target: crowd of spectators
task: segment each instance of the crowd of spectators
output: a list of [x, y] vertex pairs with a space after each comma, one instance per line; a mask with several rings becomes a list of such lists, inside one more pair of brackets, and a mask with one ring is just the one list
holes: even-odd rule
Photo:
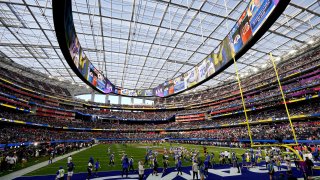
[[[184, 94], [167, 98], [166, 99], [158, 98], [155, 102], [155, 106], [159, 106], [162, 107], [165, 102], [168, 104], [182, 104], [186, 105], [192, 103], [194, 103], [200, 100], [211, 100], [218, 99], [227, 95], [235, 94], [239, 94], [239, 88], [236, 82], [231, 83], [228, 85], [225, 84], [214, 88], [193, 93], [189, 94]], [[278, 65], [278, 73], [281, 78], [285, 77], [293, 73], [297, 72], [319, 65], [320, 57], [320, 51], [318, 50], [313, 52], [288, 60]], [[260, 86], [266, 85], [276, 81], [276, 76], [272, 67], [268, 69], [263, 71], [252, 76], [241, 79], [242, 90], [245, 92], [256, 88]]]
[[[128, 119], [139, 120], [145, 119], [150, 120], [160, 120], [167, 119], [177, 114], [186, 114], [204, 112], [204, 113], [209, 112], [213, 115], [223, 112], [238, 110], [242, 110], [242, 103], [240, 97], [235, 98], [230, 98], [218, 104], [210, 106], [204, 106], [199, 108], [175, 111], [154, 112], [138, 111], [133, 112], [127, 111], [105, 111], [89, 109], [78, 109], [80, 112], [94, 114], [128, 120]], [[288, 83], [284, 83], [283, 89], [287, 92], [286, 97], [292, 99], [309, 96], [318, 93], [319, 88], [309, 88], [320, 83], [319, 70], [316, 71], [290, 79]], [[281, 96], [276, 84], [273, 88], [269, 87], [260, 90], [253, 93], [245, 93], [245, 99], [247, 108], [254, 107], [265, 107], [274, 106], [281, 103]], [[279, 73], [285, 73], [288, 71], [292, 72], [292, 68], [297, 68], [300, 70], [320, 64], [318, 60], [320, 50], [303, 57], [294, 58], [279, 65]], [[208, 99], [212, 100], [220, 97], [225, 94], [236, 94], [239, 92], [230, 90], [229, 87], [238, 87], [235, 84], [231, 85], [226, 85], [219, 88], [216, 88], [207, 92], [204, 91], [202, 95], [196, 97], [196, 94], [189, 94], [185, 96], [181, 96], [173, 97], [173, 99], [178, 101], [180, 100], [186, 103], [190, 103], [188, 97], [192, 101], [202, 99], [204, 99], [199, 97], [205, 96], [207, 100]], [[0, 91], [5, 94], [13, 96], [29, 101], [37, 103], [40, 105], [49, 106], [56, 108], [71, 109], [75, 108], [66, 103], [50, 102], [35, 97], [31, 97], [14, 92], [1, 86]], [[245, 87], [247, 82], [252, 84], [259, 82], [263, 83], [264, 76], [265, 75], [273, 77], [271, 69], [260, 73], [258, 75], [245, 79], [243, 85]], [[0, 102], [5, 101], [13, 104], [19, 107], [30, 109], [30, 105], [28, 103], [10, 99], [0, 99]], [[296, 89], [304, 85], [304, 89]], [[164, 101], [170, 102], [170, 98], [168, 98]], [[93, 105], [102, 105], [100, 104], [94, 103]], [[21, 79], [20, 75], [16, 78]], [[290, 91], [295, 88], [295, 91]], [[211, 95], [207, 97], [206, 94]], [[145, 106], [141, 106], [142, 109]]]
[[[170, 137], [179, 138], [207, 138], [216, 139], [222, 141], [237, 141], [241, 139], [249, 140], [248, 130], [246, 126], [241, 127], [223, 128], [208, 130], [197, 131], [193, 131], [181, 133], [173, 133], [169, 134]], [[293, 134], [289, 122], [282, 123], [277, 123], [267, 124], [261, 125], [251, 126], [251, 134], [253, 139], [266, 140], [276, 140], [280, 139], [285, 140], [293, 140]], [[320, 133], [319, 122], [294, 122], [293, 125], [298, 139], [309, 140], [313, 140], [318, 139]]]
[[[179, 104], [183, 106], [204, 101], [218, 99], [227, 95], [235, 94], [239, 94], [238, 85], [234, 82], [230, 82], [228, 86], [228, 83], [214, 88], [203, 91], [166, 98], [165, 100], [161, 98], [155, 101], [156, 103], [155, 107], [162, 107]], [[290, 74], [301, 71], [314, 66], [319, 65], [320, 50], [314, 50], [298, 57], [287, 60], [278, 64], [278, 69], [280, 77], [284, 77]], [[18, 84], [22, 86], [26, 85], [30, 88], [43, 93], [56, 96], [61, 96], [59, 95], [67, 96], [71, 99], [70, 93], [64, 91], [68, 91], [66, 89], [48, 84], [43, 82], [37, 81], [8, 70], [1, 68], [0, 73], [11, 80], [13, 80]], [[273, 72], [273, 68], [269, 68], [249, 77], [242, 79], [243, 91], [247, 91], [252, 90], [259, 86], [265, 85], [275, 81], [275, 73]], [[151, 106], [145, 105], [134, 105], [135, 108], [140, 108], [149, 107]], [[111, 105], [117, 107], [132, 107], [132, 105]], [[103, 103], [100, 103], [88, 102], [94, 105], [107, 105]], [[306, 80], [304, 80], [299, 83], [303, 85]], [[34, 98], [32, 100], [36, 102], [40, 102]], [[84, 101], [76, 100], [80, 103], [84, 103]], [[70, 108], [68, 105], [64, 108]], [[46, 101], [41, 103], [47, 103]], [[315, 81], [312, 83], [316, 83]]]
[[17, 83], [22, 86], [28, 86], [28, 88], [34, 89], [45, 94], [55, 95], [57, 94], [69, 97], [71, 97], [71, 95], [69, 91], [65, 88], [47, 83], [42, 81], [38, 81], [31, 78], [27, 77], [15, 72], [8, 70], [9, 69], [0, 68], [0, 74], [13, 81]]
[[67, 131], [52, 129], [36, 128], [25, 126], [18, 126], [1, 124], [0, 143], [1, 144], [13, 143], [32, 142], [48, 142], [48, 141], [73, 139], [78, 140], [88, 140], [94, 137], [92, 134], [87, 132], [79, 132]]
[[[133, 112], [129, 111], [116, 111], [114, 110], [106, 111], [87, 109], [79, 112], [94, 114], [109, 117], [114, 117], [117, 119], [148, 119], [157, 120], [166, 119], [171, 117], [177, 114], [186, 114], [203, 112], [205, 113], [209, 111], [214, 112], [219, 112], [219, 111], [232, 108], [231, 110], [236, 110], [233, 108], [242, 109], [242, 103], [240, 99], [232, 99], [229, 101], [223, 102], [218, 105], [205, 107], [201, 108], [176, 111], [170, 111], [158, 112], [152, 111], [148, 112], [138, 111]], [[257, 107], [273, 106], [282, 102], [280, 93], [278, 89], [271, 89], [273, 90], [261, 91], [253, 95], [248, 95], [245, 99], [247, 107], [252, 107], [254, 104], [256, 108]], [[287, 98], [294, 99], [295, 97], [299, 98], [313, 95], [318, 93], [318, 91], [311, 88], [298, 91], [293, 91], [286, 94]], [[288, 91], [294, 88], [301, 87], [301, 79], [285, 86]], [[30, 108], [30, 106], [25, 102], [18, 101], [20, 102], [11, 102], [18, 106], [26, 108], [26, 106]], [[18, 97], [19, 93], [13, 93], [9, 91], [4, 88], [0, 88], [3, 93], [11, 95]], [[309, 78], [307, 83], [315, 83], [319, 84], [320, 79], [316, 78]], [[72, 108], [71, 106], [60, 104], [59, 108], [67, 109]], [[43, 103], [41, 100], [29, 99], [30, 101], [34, 101], [40, 104]], [[22, 99], [27, 99], [20, 95]], [[10, 99], [9, 105], [11, 101], [16, 101]], [[303, 86], [309, 86], [309, 84]]]
[[[106, 139], [143, 139], [166, 138], [208, 138], [220, 141], [229, 141], [236, 142], [245, 139], [249, 139], [248, 130], [246, 126], [219, 128], [207, 130], [188, 131], [164, 133], [156, 132], [142, 132], [138, 130], [133, 132], [122, 132], [118, 131], [110, 132], [99, 131], [95, 132], [87, 131], [76, 131], [54, 130], [50, 129], [19, 126], [9, 125], [1, 125], [0, 131], [1, 144], [13, 143], [36, 142], [45, 142], [59, 140], [90, 140], [99, 138]], [[250, 131], [253, 139], [266, 140], [293, 140], [293, 133], [289, 122], [260, 124], [251, 127]], [[308, 121], [304, 122], [294, 122], [293, 125], [297, 139], [308, 140], [314, 140], [320, 137], [319, 121]]]
[[167, 119], [173, 117], [176, 113], [176, 111], [166, 111], [162, 112], [152, 111], [133, 111], [135, 112], [127, 111], [110, 111], [106, 112], [102, 111], [91, 111], [92, 114], [108, 117], [112, 117], [113, 116], [118, 118], [119, 119], [124, 119], [143, 120], [162, 120]]
[[93, 142], [90, 141], [86, 142], [63, 143], [36, 142], [32, 143], [34, 144], [28, 145], [22, 144], [14, 146], [10, 146], [4, 147], [5, 151], [0, 151], [0, 172], [11, 171], [15, 170], [16, 166], [20, 166], [23, 168], [28, 161], [37, 161], [41, 160], [41, 158], [45, 157], [52, 156], [53, 160], [57, 156], [69, 153], [69, 152], [79, 150], [85, 147], [91, 146]]
[[[2, 117], [8, 119], [19, 120], [41, 124], [47, 124], [51, 126], [58, 127], [90, 128], [108, 129], [127, 130], [136, 131], [148, 129], [152, 130], [157, 129], [184, 129], [210, 127], [217, 126], [221, 126], [227, 124], [232, 125], [236, 125], [240, 123], [247, 122], [245, 118], [244, 113], [236, 114], [231, 114], [227, 116], [214, 116], [210, 119], [195, 121], [186, 122], [172, 121], [154, 121], [156, 122], [148, 121], [132, 121], [114, 120], [108, 119], [86, 120], [69, 120], [57, 118], [49, 117], [44, 117], [35, 115], [31, 113], [27, 113], [21, 112], [19, 113], [14, 110], [9, 109], [5, 109], [0, 112], [0, 118]], [[269, 119], [274, 120], [280, 120], [284, 118], [287, 118], [287, 114], [284, 105], [279, 105], [275, 107], [272, 106], [268, 108], [263, 109], [259, 109], [252, 111], [247, 112], [249, 123], [255, 122], [261, 120], [265, 120]], [[291, 117], [294, 117], [298, 115], [306, 115], [318, 113], [320, 112], [320, 103], [317, 99], [313, 100], [305, 101], [300, 103], [288, 104], [289, 112]]]

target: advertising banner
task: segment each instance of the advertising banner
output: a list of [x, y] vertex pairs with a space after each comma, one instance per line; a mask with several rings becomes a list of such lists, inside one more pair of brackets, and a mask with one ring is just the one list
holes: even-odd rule
[[110, 81], [106, 79], [106, 86], [104, 92], [106, 93], [110, 93], [115, 91], [115, 87]]
[[[252, 30], [253, 33], [255, 33], [260, 27], [267, 18], [275, 6], [274, 0], [251, 0], [247, 12], [250, 23]], [[277, 1], [276, 2], [277, 4]]]
[[78, 39], [76, 36], [72, 39], [71, 44], [69, 50], [71, 57], [74, 63], [77, 68], [79, 67], [79, 58], [80, 44]]
[[207, 79], [207, 75], [208, 65], [206, 59], [199, 65], [198, 70], [198, 77], [197, 82], [199, 82], [205, 79], [206, 77]]
[[186, 78], [185, 78], [187, 86], [187, 88], [191, 87], [196, 84], [197, 84], [198, 80], [198, 76], [199, 76], [198, 66], [195, 66], [195, 67], [191, 69], [191, 70], [186, 73]]
[[164, 97], [163, 90], [163, 84], [161, 84], [152, 90], [154, 91], [153, 94], [160, 97]]
[[106, 82], [103, 75], [96, 69], [97, 77], [97, 83], [96, 87], [100, 90], [104, 92], [105, 92], [106, 84]]
[[229, 37], [228, 36], [223, 40], [222, 45], [223, 45], [222, 52], [223, 61], [223, 65], [225, 64], [232, 59], [235, 55], [235, 54], [234, 50], [233, 45], [230, 41]]
[[233, 46], [235, 53], [238, 53], [243, 46], [243, 44], [242, 39], [240, 33], [239, 26], [236, 22], [236, 24], [232, 29], [229, 35], [229, 38], [231, 42], [233, 45]]
[[214, 58], [214, 53], [210, 54], [206, 59], [207, 67], [207, 77], [208, 77], [214, 73], [215, 71], [214, 63], [214, 59], [213, 56]]
[[98, 79], [97, 75], [98, 76], [95, 70], [95, 68], [91, 62], [89, 65], [89, 70], [88, 79], [87, 79], [92, 85], [96, 86], [97, 84], [97, 77]]
[[121, 95], [129, 95], [129, 90], [127, 89], [121, 89]]
[[145, 92], [145, 96], [154, 96], [152, 89], [148, 89], [144, 90]]
[[153, 90], [151, 89], [139, 89], [141, 90], [137, 90], [137, 96], [153, 96]]
[[252, 36], [252, 30], [250, 26], [249, 19], [247, 15], [247, 11], [244, 11], [238, 22], [239, 28], [240, 30], [240, 34], [243, 44], [246, 44], [248, 41]]
[[223, 59], [222, 52], [223, 46], [224, 45], [220, 44], [217, 54], [214, 54], [214, 63], [215, 71], [218, 71], [221, 67], [223, 64]]
[[168, 80], [170, 81], [165, 81], [164, 86], [164, 96], [166, 96], [170, 95], [174, 93], [174, 84], [173, 80]]
[[86, 55], [82, 49], [81, 47], [80, 50], [80, 56], [79, 58], [80, 60], [78, 69], [83, 76], [86, 77], [88, 76], [88, 73], [89, 61]]
[[185, 89], [186, 89], [186, 84], [184, 80], [184, 76], [182, 75], [174, 79], [174, 93], [180, 92], [181, 91]]
[[129, 96], [137, 96], [137, 91], [135, 90], [129, 90], [128, 93]]

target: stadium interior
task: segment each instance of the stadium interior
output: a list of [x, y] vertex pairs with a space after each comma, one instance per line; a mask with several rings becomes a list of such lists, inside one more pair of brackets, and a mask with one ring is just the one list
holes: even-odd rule
[[313, 0], [121, 0], [0, 0], [0, 179], [36, 179], [122, 179], [232, 179], [315, 179], [320, 177], [320, 1]]

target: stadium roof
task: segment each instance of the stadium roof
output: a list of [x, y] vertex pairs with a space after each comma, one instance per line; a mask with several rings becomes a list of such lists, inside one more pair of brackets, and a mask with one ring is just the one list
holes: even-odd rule
[[[74, 22], [79, 39], [89, 58], [115, 85], [131, 89], [143, 89], [155, 87], [166, 80], [177, 76], [185, 72], [204, 59], [223, 39], [229, 31], [225, 31], [227, 24], [233, 25], [250, 1], [224, 0], [106, 0], [72, 0]], [[76, 94], [87, 91], [78, 85], [84, 84], [73, 72], [65, 60], [60, 50], [55, 34], [52, 16], [51, 0], [0, 0], [0, 56], [30, 69], [46, 74], [54, 79], [59, 79], [61, 83], [73, 83], [73, 89]], [[263, 37], [242, 57], [238, 61], [238, 66], [240, 73], [245, 74], [251, 71], [257, 71], [266, 64], [268, 58], [267, 54], [272, 52], [274, 56], [282, 56], [308, 44], [320, 36], [320, 3], [316, 0], [292, 0], [285, 11]], [[231, 66], [220, 74], [196, 89], [200, 89], [213, 86], [234, 78], [235, 68]]]

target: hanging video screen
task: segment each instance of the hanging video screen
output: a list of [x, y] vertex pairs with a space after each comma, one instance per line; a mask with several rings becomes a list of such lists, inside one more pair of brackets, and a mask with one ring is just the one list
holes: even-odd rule
[[153, 96], [166, 97], [186, 90], [202, 83], [214, 75], [232, 61], [235, 57], [250, 41], [269, 17], [279, 3], [279, 0], [250, 0], [248, 5], [239, 18], [232, 27], [230, 31], [217, 47], [212, 52], [212, 48], [207, 51], [211, 51], [208, 56], [186, 72], [172, 79], [168, 79], [163, 83], [152, 89], [143, 89], [139, 90], [116, 87], [104, 74], [97, 69], [89, 59], [80, 43], [75, 30], [72, 12], [72, 4], [70, 0], [63, 0], [67, 6], [61, 23], [63, 23], [64, 31], [63, 35], [68, 51], [65, 49], [66, 54], [70, 54], [70, 57], [66, 58], [69, 64], [73, 66], [72, 69], [78, 71], [77, 75], [81, 74], [83, 79], [87, 80], [92, 86], [97, 88], [101, 93], [111, 93], [128, 96]]

